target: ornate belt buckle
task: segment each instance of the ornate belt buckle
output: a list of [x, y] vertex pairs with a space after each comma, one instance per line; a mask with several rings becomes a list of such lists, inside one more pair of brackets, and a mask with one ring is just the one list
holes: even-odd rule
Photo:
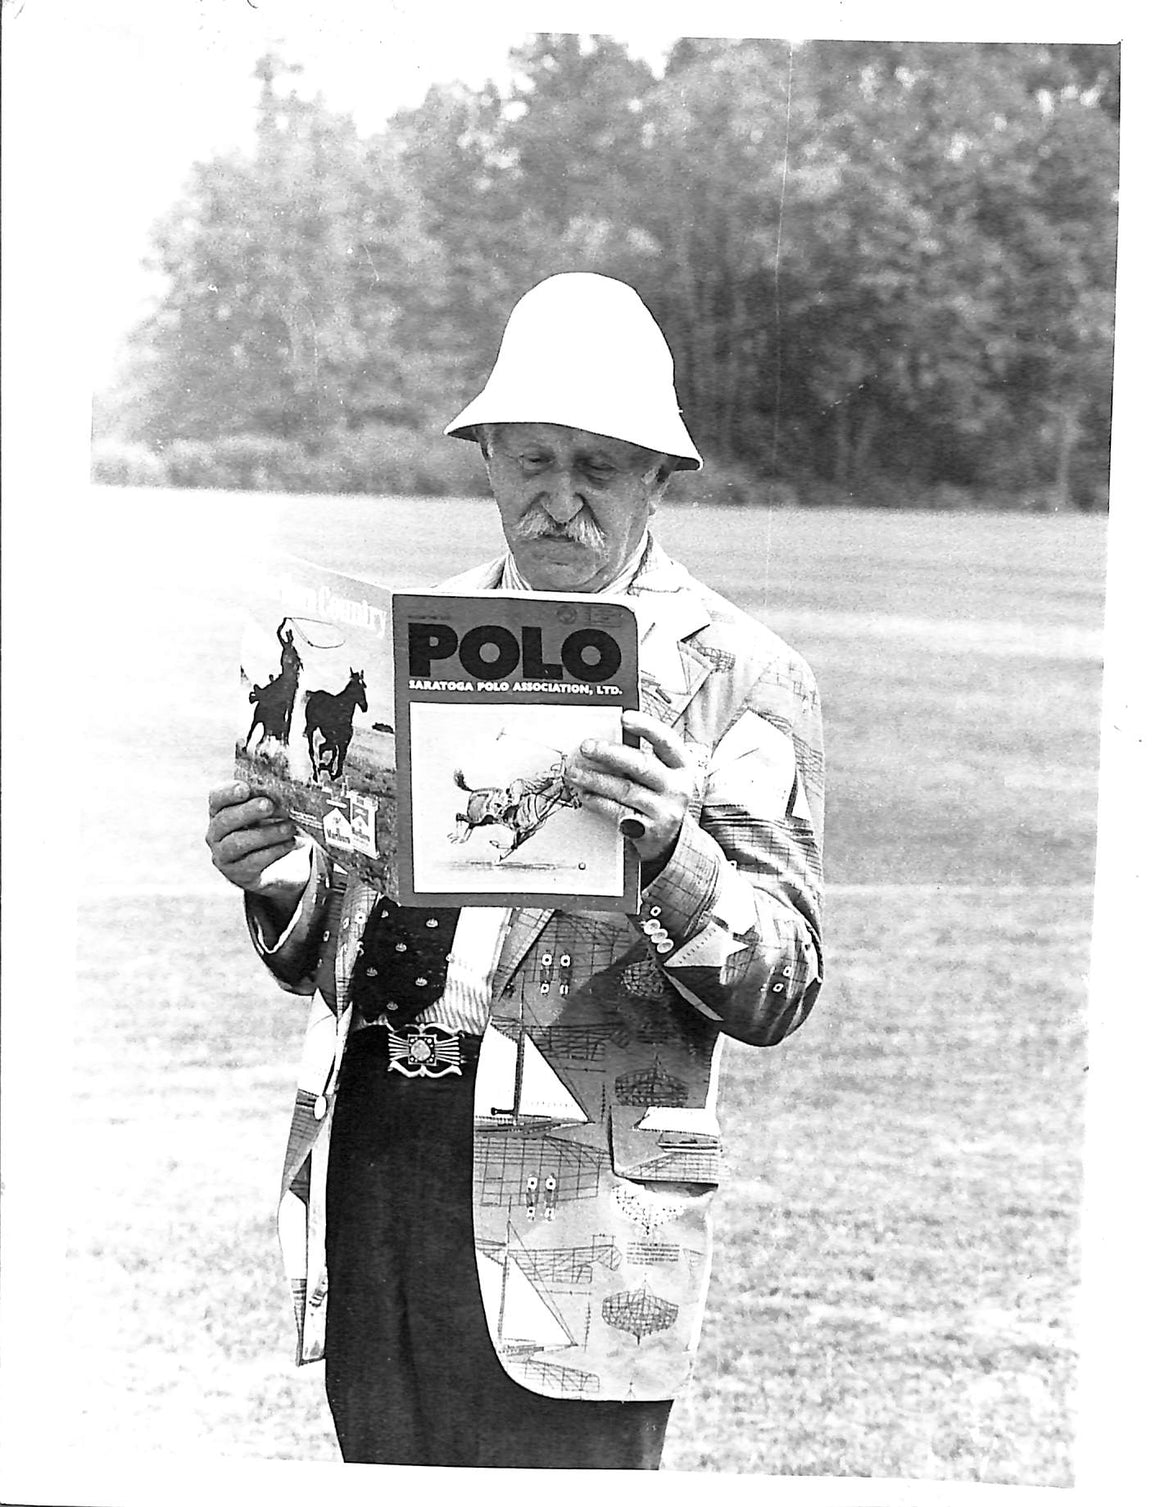
[[434, 1025], [409, 1025], [401, 1032], [388, 1029], [389, 1068], [409, 1077], [437, 1078], [462, 1075], [460, 1043], [457, 1034]]

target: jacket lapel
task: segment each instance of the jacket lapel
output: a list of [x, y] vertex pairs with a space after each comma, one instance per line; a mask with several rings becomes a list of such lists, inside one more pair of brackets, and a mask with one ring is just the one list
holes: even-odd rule
[[501, 948], [492, 988], [493, 998], [498, 998], [503, 992], [528, 951], [533, 945], [554, 912], [550, 909], [516, 909], [512, 911], [509, 928]]
[[694, 636], [708, 626], [711, 620], [699, 595], [692, 590], [687, 571], [670, 560], [653, 540], [641, 570], [630, 591], [644, 626], [639, 654], [643, 708], [669, 725], [675, 725], [711, 671], [711, 663], [699, 652]]
[[711, 666], [697, 653], [695, 645], [682, 642], [662, 646], [662, 654], [655, 657], [649, 653], [648, 640], [641, 647], [641, 708], [671, 727], [675, 725], [699, 690], [710, 672]]

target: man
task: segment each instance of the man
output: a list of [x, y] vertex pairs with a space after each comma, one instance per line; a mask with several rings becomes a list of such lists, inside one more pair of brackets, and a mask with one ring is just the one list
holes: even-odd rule
[[445, 432], [481, 444], [508, 551], [446, 584], [447, 590], [535, 590], [625, 594], [640, 619], [641, 712], [623, 712], [623, 728], [640, 746], [588, 739], [566, 759], [567, 780], [581, 802], [628, 835], [641, 859], [642, 905], [634, 916], [519, 909], [413, 913], [345, 877], [242, 784], [214, 791], [207, 839], [217, 868], [244, 891], [253, 942], [283, 988], [317, 993], [287, 1160], [280, 1227], [299, 1302], [300, 1359], [327, 1358], [327, 1394], [347, 1461], [574, 1468], [657, 1468], [672, 1398], [691, 1372], [709, 1277], [709, 1207], [720, 1171], [715, 1078], [722, 1037], [773, 1045], [804, 1020], [820, 988], [821, 721], [812, 675], [794, 651], [665, 557], [647, 526], [672, 471], [702, 464], [677, 409], [671, 353], [649, 312], [627, 285], [590, 274], [563, 274], [537, 285], [514, 308], [488, 385]]

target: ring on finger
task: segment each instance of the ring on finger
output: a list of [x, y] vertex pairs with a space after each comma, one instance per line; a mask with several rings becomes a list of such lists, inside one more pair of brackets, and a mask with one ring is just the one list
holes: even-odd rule
[[644, 836], [646, 829], [642, 813], [630, 806], [626, 806], [626, 814], [619, 819], [618, 828], [622, 835], [634, 839], [638, 839]]

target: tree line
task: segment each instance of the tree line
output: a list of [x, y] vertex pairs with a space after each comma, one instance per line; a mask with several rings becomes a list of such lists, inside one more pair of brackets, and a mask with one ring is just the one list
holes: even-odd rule
[[272, 54], [261, 59], [253, 148], [195, 166], [184, 197], [155, 229], [152, 263], [165, 277], [155, 310], [130, 337], [119, 382], [97, 404], [106, 475], [151, 465], [167, 481], [335, 490], [460, 490], [480, 483], [468, 447], [442, 439], [440, 428], [486, 377], [510, 306], [533, 282], [558, 270], [595, 270], [630, 281], [650, 306], [673, 346], [682, 408], [709, 466], [684, 482], [692, 495], [910, 505], [946, 502], [1089, 508], [1104, 506], [1110, 422], [1118, 153], [1118, 52], [1102, 46], [681, 39], [658, 75], [610, 37], [538, 33], [515, 51], [508, 85], [440, 86], [372, 134], [296, 87], [295, 68]]

